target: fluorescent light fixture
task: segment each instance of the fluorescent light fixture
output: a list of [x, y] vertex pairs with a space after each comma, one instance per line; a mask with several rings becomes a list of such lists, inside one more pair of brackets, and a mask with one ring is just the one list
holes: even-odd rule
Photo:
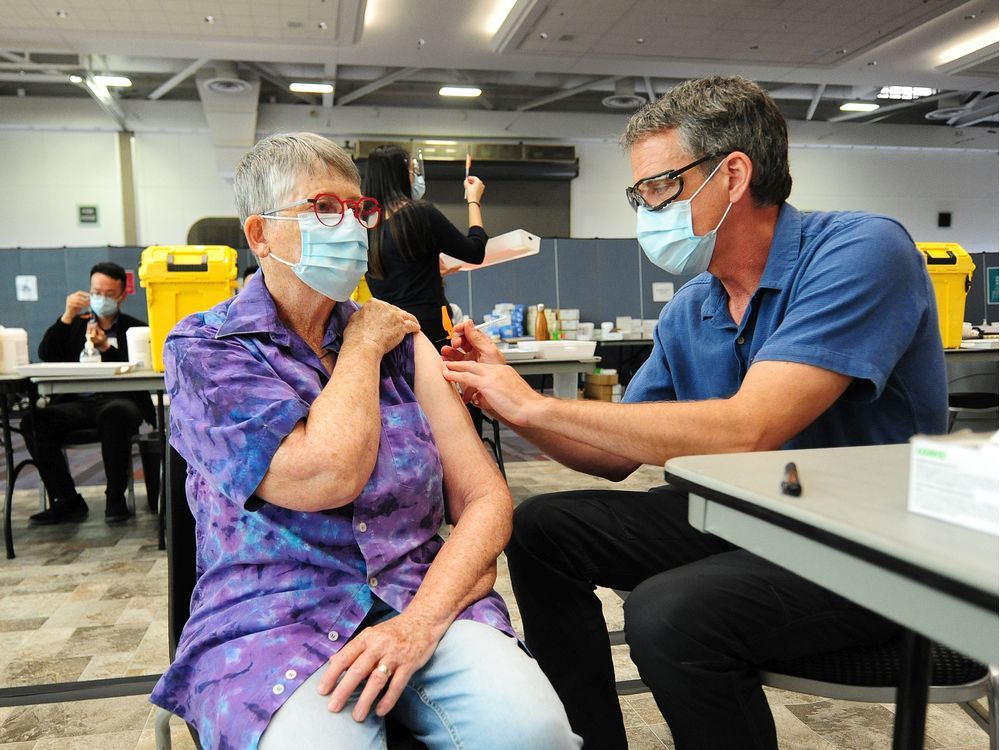
[[986, 32], [981, 33], [947, 49], [941, 54], [938, 60], [938, 65], [943, 65], [973, 53], [992, 44], [996, 44], [1000, 39], [1000, 27], [994, 27]]
[[367, 29], [372, 27], [375, 23], [377, 18], [377, 14], [375, 8], [376, 0], [367, 0], [363, 22], [363, 27]]
[[289, 91], [297, 93], [326, 94], [333, 93], [334, 89], [334, 84], [328, 83], [291, 82], [289, 86]]
[[505, 21], [516, 3], [516, 0], [496, 0], [493, 10], [488, 16], [483, 28], [488, 35], [492, 36], [498, 31]]
[[840, 110], [847, 112], [871, 112], [880, 108], [880, 104], [859, 102], [846, 102], [840, 106]]
[[78, 84], [82, 82], [83, 78], [77, 75], [73, 75], [69, 76], [69, 78], [70, 83]]
[[902, 100], [913, 100], [938, 93], [936, 89], [924, 87], [916, 87], [908, 86], [893, 85], [889, 86], [883, 86], [875, 98], [881, 99]]
[[429, 139], [423, 141], [423, 143], [433, 145], [457, 145], [457, 141], [451, 140], [435, 140]]
[[107, 87], [128, 87], [132, 86], [132, 82], [128, 77], [112, 75], [95, 75], [94, 78], [95, 83]]
[[461, 97], [472, 98], [480, 96], [482, 92], [481, 88], [465, 86], [442, 86], [439, 90], [439, 95], [447, 97]]

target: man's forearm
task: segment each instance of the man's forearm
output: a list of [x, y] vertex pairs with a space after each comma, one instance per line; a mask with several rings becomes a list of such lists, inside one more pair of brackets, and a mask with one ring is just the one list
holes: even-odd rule
[[512, 429], [556, 461], [573, 470], [617, 481], [625, 478], [638, 467], [639, 463], [600, 447], [595, 447], [545, 428], [513, 426]]
[[562, 446], [576, 442], [583, 446], [572, 453], [577, 457], [600, 455], [617, 457], [621, 463], [606, 460], [610, 467], [644, 464], [660, 465], [670, 458], [680, 455], [748, 450], [754, 448], [752, 430], [745, 429], [745, 421], [736, 417], [737, 411], [728, 400], [694, 402], [663, 402], [628, 404], [552, 399], [543, 399], [532, 412], [525, 429], [532, 431], [542, 428], [554, 437], [549, 439], [551, 445]]

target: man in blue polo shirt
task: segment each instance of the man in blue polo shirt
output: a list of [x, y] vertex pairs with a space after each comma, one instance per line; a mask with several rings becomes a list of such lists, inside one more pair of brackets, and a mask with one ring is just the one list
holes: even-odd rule
[[[791, 191], [786, 123], [768, 93], [746, 79], [717, 77], [686, 82], [633, 115], [622, 140], [629, 152], [635, 184], [625, 191], [637, 214], [637, 237], [650, 260], [673, 274], [701, 273], [679, 290], [660, 315], [651, 356], [631, 381], [622, 404], [558, 400], [538, 395], [520, 379], [486, 338], [467, 324], [456, 329], [445, 377], [461, 384], [470, 396], [567, 467], [621, 480], [642, 464], [660, 465], [678, 455], [904, 442], [916, 433], [943, 433], [946, 425], [946, 379], [933, 292], [922, 258], [905, 229], [891, 218], [862, 213], [801, 213], [785, 201]], [[668, 723], [677, 748], [777, 748], [774, 723], [753, 664], [884, 640], [894, 635], [895, 625], [742, 549], [690, 527], [685, 495], [662, 487], [648, 493], [589, 490], [532, 497], [518, 507], [507, 557], [528, 645], [553, 683], [586, 747], [616, 750], [628, 747], [615, 689], [611, 652], [595, 585], [632, 590], [625, 604], [625, 630], [632, 657]]]

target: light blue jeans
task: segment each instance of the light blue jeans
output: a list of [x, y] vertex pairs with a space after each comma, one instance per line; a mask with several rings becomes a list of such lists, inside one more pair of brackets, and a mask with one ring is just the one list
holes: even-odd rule
[[[518, 750], [523, 749], [580, 750], [583, 741], [572, 732], [562, 703], [534, 660], [519, 647], [515, 640], [487, 625], [466, 620], [453, 622], [427, 664], [413, 675], [390, 714], [431, 750]], [[386, 750], [385, 722], [371, 711], [364, 722], [355, 722], [350, 713], [360, 693], [360, 688], [338, 714], [327, 709], [328, 696], [318, 695], [316, 688], [326, 664], [311, 675], [274, 714], [259, 743], [259, 750]]]

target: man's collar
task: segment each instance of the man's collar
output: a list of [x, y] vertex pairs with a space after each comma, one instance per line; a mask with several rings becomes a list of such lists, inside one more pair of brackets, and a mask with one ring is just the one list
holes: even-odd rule
[[785, 287], [794, 269], [801, 247], [802, 223], [801, 213], [788, 203], [783, 203], [780, 209], [766, 265], [759, 284], [761, 288], [781, 289]]

